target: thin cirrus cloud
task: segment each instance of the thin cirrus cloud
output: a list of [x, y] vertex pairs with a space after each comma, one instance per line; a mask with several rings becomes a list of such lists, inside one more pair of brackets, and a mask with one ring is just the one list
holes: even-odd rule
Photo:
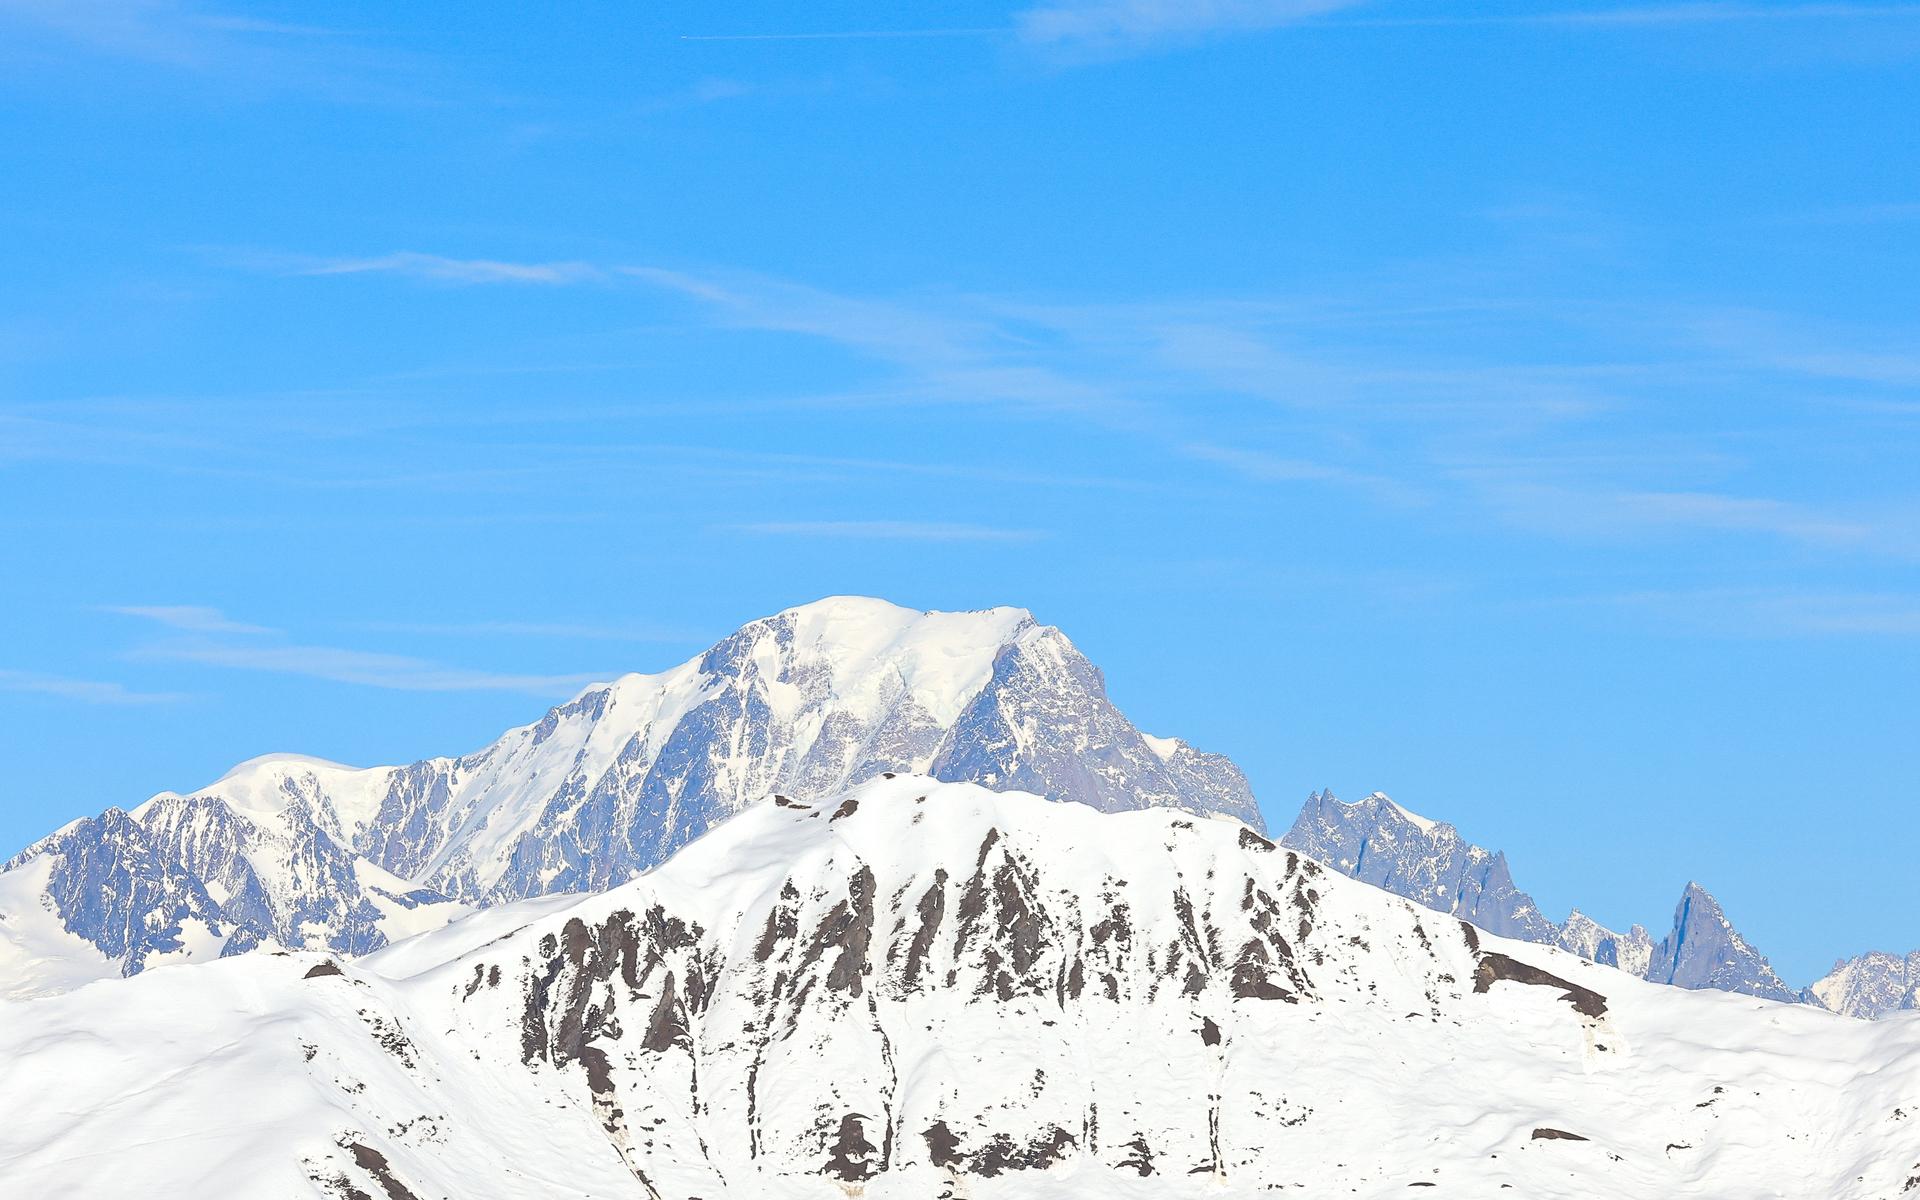
[[1034, 414], [1072, 414], [1114, 427], [1140, 430], [1157, 424], [1158, 412], [1129, 388], [1117, 387], [1081, 364], [1059, 363], [1057, 347], [1051, 353], [977, 298], [919, 302], [847, 295], [789, 281], [741, 272], [699, 274], [648, 267], [622, 267], [621, 274], [697, 302], [723, 327], [816, 337], [906, 372], [900, 394], [916, 403], [1004, 407]]
[[1893, 522], [1861, 519], [1790, 501], [1709, 491], [1656, 491], [1578, 487], [1503, 478], [1496, 472], [1475, 481], [1481, 500], [1516, 526], [1562, 536], [1614, 537], [1666, 532], [1678, 534], [1692, 532], [1758, 535], [1830, 550], [1863, 550], [1898, 558], [1912, 557], [1919, 548], [1893, 531]]
[[[1772, 419], [1793, 426], [1787, 411], [1807, 380], [1867, 389], [1905, 386], [1920, 376], [1898, 333], [1817, 326], [1782, 315], [1710, 311], [1674, 312], [1652, 332], [1611, 305], [1535, 302], [1525, 308], [1540, 330], [1590, 344], [1584, 356], [1517, 364], [1500, 361], [1484, 326], [1513, 307], [1504, 293], [1454, 281], [1454, 300], [1415, 307], [1391, 284], [1311, 305], [1288, 299], [1189, 299], [1167, 303], [1034, 305], [990, 296], [938, 293], [902, 297], [847, 294], [753, 273], [600, 264], [550, 282], [634, 283], [691, 301], [715, 327], [820, 339], [889, 369], [880, 382], [803, 397], [812, 404], [993, 407], [1024, 418], [1069, 417], [1257, 485], [1349, 488], [1375, 503], [1443, 512], [1450, 496], [1512, 525], [1562, 537], [1765, 536], [1804, 546], [1904, 559], [1920, 554], [1899, 513], [1848, 510], [1843, 502], [1791, 500], [1709, 486], [1711, 473], [1645, 461], [1595, 467], [1583, 447], [1675, 395], [1716, 396], [1730, 386], [1773, 397]], [[753, 523], [733, 531], [794, 537], [967, 541], [1026, 541], [1035, 531], [906, 522], [860, 520]], [[514, 284], [541, 266], [478, 260], [518, 269], [472, 272], [474, 283]], [[1234, 411], [1266, 427], [1259, 438], [1234, 440], [1219, 415]], [[1436, 331], [1457, 328], [1456, 348], [1443, 356], [1429, 349]]]
[[241, 96], [294, 92], [343, 103], [417, 103], [431, 91], [443, 91], [450, 83], [439, 63], [423, 54], [383, 45], [367, 33], [216, 12], [191, 0], [0, 0], [0, 37], [11, 43], [37, 37], [72, 52], [188, 73], [239, 88]]
[[1471, 11], [1374, 14], [1365, 0], [1056, 0], [1017, 13], [1012, 28], [1020, 41], [1036, 49], [1094, 58], [1120, 56], [1162, 45], [1297, 26], [1362, 29], [1510, 26], [1603, 32], [1752, 23], [1901, 21], [1920, 17], [1920, 5], [1827, 3], [1761, 4], [1726, 2], [1652, 4], [1489, 13]]
[[1180, 447], [1180, 452], [1187, 457], [1216, 464], [1253, 481], [1269, 483], [1314, 483], [1340, 485], [1365, 491], [1378, 499], [1401, 504], [1422, 504], [1427, 498], [1420, 489], [1388, 476], [1350, 470], [1321, 463], [1262, 451], [1193, 441]]
[[323, 260], [294, 267], [291, 273], [312, 276], [389, 274], [448, 284], [509, 284], [566, 285], [603, 280], [604, 273], [590, 264], [574, 261], [546, 262], [519, 262], [489, 259], [464, 259], [424, 253], [402, 251], [373, 257]]
[[725, 531], [764, 536], [939, 542], [1028, 542], [1046, 536], [1042, 531], [991, 527], [970, 524], [887, 520], [848, 520], [844, 521], [795, 521], [743, 523], [721, 526]]
[[327, 681], [392, 690], [438, 692], [510, 691], [543, 695], [576, 690], [601, 677], [594, 675], [545, 675], [502, 673], [451, 667], [408, 656], [324, 646], [290, 644], [260, 645], [202, 643], [146, 646], [131, 653], [133, 657], [145, 660], [183, 662], [210, 666], [299, 676]]
[[295, 676], [390, 690], [429, 692], [521, 692], [544, 696], [573, 692], [603, 676], [584, 674], [534, 674], [497, 672], [452, 666], [417, 657], [341, 647], [290, 643], [278, 630], [231, 620], [218, 610], [202, 606], [112, 606], [107, 610], [151, 621], [174, 635], [133, 648], [126, 656], [137, 661], [182, 663]]
[[1900, 20], [1920, 16], [1920, 5], [1827, 3], [1789, 4], [1746, 4], [1716, 0], [1712, 2], [1661, 4], [1501, 13], [1466, 12], [1347, 18], [1337, 23], [1355, 28], [1502, 26], [1541, 26], [1598, 30], [1782, 22]]
[[1220, 33], [1254, 31], [1275, 28], [1355, 7], [1358, 0], [1070, 0], [1031, 8], [1015, 16], [1015, 27], [1021, 40], [1034, 45], [1119, 50], [1159, 42]]
[[97, 705], [132, 706], [172, 703], [186, 699], [183, 693], [140, 692], [115, 681], [86, 680], [11, 669], [0, 669], [0, 691], [32, 694]]
[[507, 637], [572, 639], [622, 642], [677, 643], [701, 640], [703, 635], [690, 630], [647, 624], [619, 625], [594, 625], [557, 622], [477, 621], [444, 623], [397, 622], [360, 622], [353, 627], [366, 631], [440, 637]]
[[1011, 38], [1035, 48], [1121, 50], [1156, 42], [1222, 32], [1268, 29], [1356, 6], [1364, 0], [1059, 0], [1014, 13], [1009, 24], [996, 26], [741, 32], [681, 35], [681, 41], [714, 42], [767, 42]]
[[1885, 592], [1807, 592], [1767, 587], [1727, 587], [1687, 589], [1649, 590], [1568, 598], [1558, 603], [1617, 609], [1637, 613], [1679, 630], [1764, 638], [1806, 636], [1903, 638], [1920, 637], [1920, 596]]
[[274, 631], [266, 627], [233, 621], [217, 608], [205, 606], [185, 605], [134, 606], [103, 606], [101, 611], [144, 619], [184, 632], [219, 634], [268, 634]]

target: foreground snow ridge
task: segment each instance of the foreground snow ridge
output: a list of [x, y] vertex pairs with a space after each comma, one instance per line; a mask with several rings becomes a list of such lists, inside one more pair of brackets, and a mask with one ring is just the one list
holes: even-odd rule
[[776, 797], [750, 807], [639, 879], [592, 898], [552, 896], [491, 908], [357, 961], [268, 951], [88, 986], [65, 996], [0, 1005], [0, 1175], [19, 1195], [374, 1197], [1042, 1197], [1306, 1195], [1590, 1197], [1896, 1197], [1920, 1172], [1920, 1021], [1853, 1022], [1801, 1006], [1651, 985], [1554, 948], [1495, 937], [1328, 870], [1233, 820], [1162, 809], [1122, 812], [898, 774], [813, 802]]

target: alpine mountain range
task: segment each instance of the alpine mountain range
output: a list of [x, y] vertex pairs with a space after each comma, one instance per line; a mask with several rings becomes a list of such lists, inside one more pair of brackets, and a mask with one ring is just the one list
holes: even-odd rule
[[[364, 770], [288, 753], [248, 760], [211, 785], [75, 821], [15, 855], [0, 873], [0, 995], [18, 998], [62, 992], [94, 979], [139, 973], [158, 964], [229, 957], [261, 947], [362, 956], [484, 908], [542, 897], [605, 892], [643, 875], [736, 814], [766, 801], [807, 805], [884, 775], [915, 775], [1082, 804], [1105, 813], [1158, 808], [1233, 819], [1265, 833], [1248, 781], [1228, 758], [1137, 730], [1108, 699], [1101, 673], [1064, 634], [1017, 608], [923, 613], [872, 599], [834, 597], [752, 622], [693, 659], [660, 674], [633, 674], [591, 688], [474, 753]], [[1328, 868], [1499, 936], [1559, 948], [1654, 983], [1800, 1002], [1868, 1019], [1920, 1006], [1920, 955], [1864, 954], [1796, 993], [1737, 931], [1707, 890], [1689, 882], [1663, 939], [1639, 925], [1617, 933], [1575, 911], [1556, 924], [1515, 884], [1506, 859], [1376, 793], [1354, 803], [1312, 794], [1280, 844]]]

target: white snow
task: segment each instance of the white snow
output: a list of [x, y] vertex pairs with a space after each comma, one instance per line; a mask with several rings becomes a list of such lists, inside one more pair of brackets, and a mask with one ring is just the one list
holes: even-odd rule
[[[628, 1160], [664, 1195], [744, 1198], [1071, 1197], [1405, 1196], [1419, 1182], [1435, 1197], [1810, 1197], [1882, 1200], [1919, 1170], [1911, 1121], [1920, 1120], [1920, 1019], [1852, 1022], [1810, 1008], [1649, 985], [1554, 949], [1484, 935], [1328, 870], [1311, 874], [1311, 901], [1287, 855], [1240, 839], [1238, 826], [1159, 811], [1116, 814], [902, 775], [853, 790], [852, 807], [755, 805], [644, 878], [596, 897], [548, 899], [490, 910], [313, 979], [320, 957], [259, 955], [161, 971], [48, 1000], [0, 1005], [0, 1176], [20, 1196], [326, 1196], [383, 1191], [347, 1147], [371, 1148], [414, 1196], [645, 1196]], [[618, 1099], [598, 1108], [582, 1068], [527, 1057], [527, 990], [569, 968], [575, 934], [643, 927], [656, 909], [698, 931], [699, 945], [661, 968], [713, 963], [685, 1048], [642, 1048], [666, 984], [646, 954], [636, 983], [585, 980], [591, 1005], [618, 1017], [586, 1030]], [[1239, 929], [1255, 891], [1271, 892], [1310, 984], [1296, 1002], [1237, 997], [1222, 966], [1196, 988], [1151, 989], [1153, 958], [1185, 940], [1177, 895], [1207, 928]], [[969, 1151], [998, 1131], [1068, 1130], [1071, 1140], [1052, 1167], [957, 1180], [929, 1163], [928, 1126], [937, 1113]], [[976, 871], [986, 878], [983, 937], [1005, 950], [1022, 925], [1002, 923], [1007, 903], [1032, 911], [1042, 991], [995, 998], [992, 964], [954, 944], [953, 923]], [[805, 957], [864, 870], [877, 910], [862, 991], [833, 991]], [[888, 1114], [894, 1170], [855, 1187], [824, 1177], [821, 1144], [847, 1113]], [[1102, 912], [1124, 903], [1133, 937], [1113, 1000], [1096, 977], [1068, 999], [1064, 963], [1094, 950], [1070, 914]], [[902, 989], [898, 959], [940, 877], [949, 896], [924, 988]], [[1599, 1017], [1576, 1013], [1558, 985], [1478, 980], [1492, 952], [1605, 996]], [[757, 957], [784, 904], [798, 926], [766, 964]], [[1120, 1166], [1136, 1133], [1155, 1151], [1152, 1177]], [[770, 988], [776, 972], [812, 972], [805, 999]]]
[[438, 929], [472, 911], [469, 906], [450, 901], [414, 904], [410, 907], [393, 898], [415, 891], [414, 885], [364, 858], [354, 860], [353, 867], [357, 880], [368, 893], [369, 899], [382, 914], [378, 924], [390, 943]]
[[1383, 792], [1374, 792], [1366, 799], [1386, 804], [1402, 817], [1424, 833], [1431, 833], [1440, 823], [1434, 820], [1415, 813], [1394, 801]]
[[368, 824], [377, 814], [394, 772], [392, 767], [359, 768], [308, 755], [278, 753], [259, 756], [237, 765], [211, 784], [185, 793], [162, 791], [130, 813], [138, 820], [158, 802], [175, 797], [215, 796], [255, 821], [280, 815], [290, 803], [304, 802], [317, 811], [337, 818], [339, 828], [349, 835]]
[[0, 875], [0, 999], [19, 1000], [69, 990], [100, 979], [119, 978], [121, 967], [85, 940], [66, 931], [57, 914], [46, 907], [45, 894], [56, 861], [44, 856]]
[[1177, 738], [1156, 736], [1142, 732], [1141, 736], [1143, 740], [1158, 758], [1164, 761], [1172, 759], [1183, 743]]
[[[755, 638], [750, 657], [760, 669], [751, 678], [778, 717], [791, 721], [803, 702], [797, 686], [779, 673], [817, 671], [836, 687], [812, 720], [799, 729], [790, 755], [803, 757], [828, 714], [842, 710], [865, 722], [874, 719], [892, 687], [902, 687], [938, 723], [951, 724], [990, 678], [996, 653], [1033, 622], [1026, 610], [1006, 607], [970, 612], [922, 612], [875, 599], [841, 596], [799, 606], [746, 626], [740, 633]], [[450, 772], [453, 795], [443, 819], [451, 831], [422, 873], [423, 878], [470, 869], [481, 888], [500, 880], [516, 842], [540, 820], [553, 796], [574, 778], [589, 787], [636, 738], [650, 759], [687, 714], [714, 696], [716, 682], [700, 671], [701, 655], [657, 674], [629, 674], [582, 691], [558, 712], [567, 713], [550, 729], [545, 720], [510, 730], [490, 746], [457, 760], [436, 760]], [[376, 767], [349, 780], [329, 776], [323, 781], [353, 797], [340, 813], [343, 826], [360, 829], [376, 810], [396, 769]], [[275, 781], [300, 764], [318, 776], [317, 761], [271, 756], [265, 764]], [[752, 776], [745, 758], [735, 758], [725, 776], [739, 784]], [[772, 631], [791, 626], [793, 646], [783, 650]], [[605, 695], [604, 710], [596, 719], [587, 706], [599, 694]], [[265, 790], [238, 771], [250, 794]]]

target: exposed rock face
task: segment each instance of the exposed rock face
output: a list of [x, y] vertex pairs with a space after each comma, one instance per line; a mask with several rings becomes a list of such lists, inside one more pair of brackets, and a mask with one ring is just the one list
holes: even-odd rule
[[67, 917], [66, 930], [98, 947], [103, 955], [126, 962], [130, 974], [158, 959], [189, 953], [194, 947], [220, 949], [232, 931], [221, 908], [198, 877], [170, 854], [142, 824], [115, 807], [97, 817], [76, 821], [7, 864], [9, 871], [43, 854], [51, 859], [44, 886], [47, 902]]
[[[1813, 1195], [1863, 1199], [1898, 1193], [1914, 1159], [1903, 1112], [1920, 1110], [1920, 1031], [1652, 986], [1553, 949], [1499, 938], [1344, 878], [1233, 823], [1158, 809], [1117, 814], [904, 775], [833, 796], [758, 805], [643, 878], [598, 897], [498, 907], [358, 961], [254, 954], [16, 1007], [0, 1025], [0, 1056], [16, 1086], [0, 1090], [0, 1171], [22, 1194], [584, 1197], [867, 1197], [1399, 1195], [1418, 1183], [1461, 1195], [1583, 1195]], [[1823, 1079], [1819, 1103], [1807, 1103], [1809, 1072]]]
[[1102, 674], [1055, 629], [1035, 627], [996, 652], [991, 677], [942, 740], [927, 772], [940, 780], [977, 782], [996, 789], [1025, 791], [1110, 812], [1153, 806], [1226, 814], [1258, 829], [1264, 826], [1245, 779], [1226, 757], [1201, 753], [1181, 741], [1143, 737], [1107, 699]]
[[[926, 1167], [981, 1179], [1089, 1163], [1137, 1174], [1205, 1175], [1256, 1186], [1274, 1177], [1274, 1137], [1308, 1124], [1312, 1113], [1280, 1077], [1243, 1070], [1234, 1048], [1284, 1011], [1318, 1008], [1337, 997], [1408, 1008], [1421, 1021], [1443, 1020], [1489, 988], [1474, 972], [1486, 958], [1456, 921], [1427, 925], [1408, 907], [1330, 917], [1320, 890], [1328, 878], [1318, 865], [1231, 824], [1142, 813], [1109, 828], [1085, 809], [903, 777], [867, 785], [844, 803], [775, 807], [753, 832], [732, 826], [653, 876], [477, 956], [472, 970], [502, 971], [502, 990], [478, 989], [455, 1018], [478, 1029], [517, 1020], [522, 1066], [582, 1081], [632, 1170], [663, 1194], [711, 1195], [758, 1172], [805, 1172], [853, 1183]], [[1543, 1003], [1563, 1002], [1568, 1024], [1602, 1021], [1605, 1001], [1592, 991], [1499, 956], [1503, 978], [1544, 985]], [[764, 898], [737, 916], [684, 886], [744, 857], [770, 871], [741, 892]], [[1193, 1079], [1196, 1090], [1173, 1101], [1153, 1080]], [[744, 855], [734, 841], [749, 837], [775, 844]]]
[[1311, 795], [1282, 843], [1349, 875], [1501, 935], [1550, 944], [1557, 931], [1528, 894], [1515, 887], [1503, 853], [1485, 850], [1464, 840], [1453, 826], [1415, 816], [1378, 792], [1354, 804], [1341, 803], [1330, 791]]
[[1797, 1000], [1760, 953], [1739, 935], [1712, 896], [1697, 884], [1689, 883], [1677, 908], [1672, 932], [1656, 946], [1645, 928], [1636, 924], [1625, 935], [1604, 927], [1575, 908], [1563, 926], [1547, 921], [1530, 896], [1515, 887], [1503, 854], [1465, 842], [1453, 826], [1413, 814], [1378, 793], [1349, 805], [1324, 792], [1311, 795], [1282, 843], [1317, 858], [1341, 872], [1503, 936], [1556, 946], [1651, 981], [1686, 988], [1710, 988], [1778, 1000]]
[[1833, 971], [1803, 991], [1802, 999], [1837, 1013], [1858, 1018], [1876, 1019], [1893, 1013], [1920, 1009], [1920, 950], [1903, 956], [1881, 952], [1870, 952], [1852, 959], [1836, 961]]
[[1644, 975], [1650, 981], [1688, 988], [1712, 988], [1784, 1001], [1794, 1001], [1799, 997], [1779, 979], [1763, 955], [1748, 944], [1734, 929], [1713, 897], [1697, 884], [1689, 882], [1676, 909], [1673, 931], [1654, 948]]
[[[48, 912], [7, 913], [10, 922], [55, 919], [63, 930], [91, 945], [101, 964], [130, 975], [162, 961], [236, 954], [267, 943], [358, 954], [422, 929], [437, 927], [466, 909], [441, 895], [393, 876], [342, 845], [296, 803], [278, 812], [245, 811], [215, 797], [162, 795], [131, 816], [117, 809], [74, 824], [29, 848], [6, 865], [7, 872], [45, 866], [48, 878], [41, 900]], [[31, 990], [15, 979], [15, 995]]]
[[[474, 907], [551, 893], [600, 891], [632, 879], [748, 805], [774, 794], [817, 798], [890, 771], [1024, 788], [1109, 811], [1159, 806], [1231, 815], [1260, 826], [1247, 781], [1227, 759], [1137, 732], [1107, 699], [1101, 674], [1061, 633], [1010, 607], [971, 613], [922, 613], [875, 601], [840, 597], [753, 622], [677, 669], [596, 686], [474, 754], [365, 771], [286, 754], [253, 761], [193, 794], [162, 793], [137, 810], [82, 823], [16, 857], [14, 867], [45, 854], [63, 855], [57, 878], [110, 869], [129, 872], [127, 888], [69, 887], [48, 898], [59, 924], [130, 974], [147, 962], [146, 943], [191, 956], [268, 942], [358, 955]], [[213, 931], [187, 946], [172, 932], [190, 915]]]
[[1576, 908], [1571, 911], [1567, 921], [1561, 926], [1553, 943], [1594, 962], [1616, 967], [1634, 976], [1645, 977], [1652, 958], [1654, 943], [1644, 926], [1635, 923], [1626, 934], [1618, 933], [1594, 921]]

